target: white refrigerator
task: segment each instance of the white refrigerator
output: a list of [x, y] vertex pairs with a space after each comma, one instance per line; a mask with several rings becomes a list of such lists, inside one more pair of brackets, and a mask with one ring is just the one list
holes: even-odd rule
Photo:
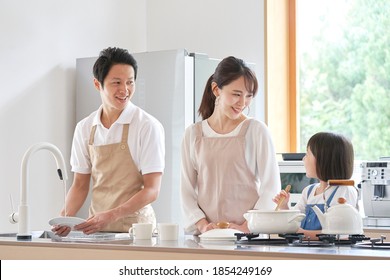
[[[152, 204], [157, 215], [157, 222], [174, 222], [182, 224], [182, 220], [180, 200], [180, 149], [183, 135], [186, 127], [200, 119], [197, 113], [206, 81], [214, 71], [221, 59], [213, 59], [204, 54], [189, 53], [184, 49], [138, 53], [133, 53], [138, 65], [138, 72], [136, 82], [136, 91], [131, 101], [158, 119], [165, 128], [165, 141], [166, 149], [165, 168], [159, 198]], [[100, 95], [93, 85], [92, 67], [97, 57], [81, 58], [76, 60], [76, 82], [77, 86], [76, 105], [76, 118], [77, 122], [97, 109], [101, 103]], [[251, 104], [251, 116], [261, 119], [264, 113], [262, 100], [256, 104]], [[87, 217], [89, 201], [87, 201], [79, 213], [80, 216]], [[254, 68], [254, 63], [249, 65]]]

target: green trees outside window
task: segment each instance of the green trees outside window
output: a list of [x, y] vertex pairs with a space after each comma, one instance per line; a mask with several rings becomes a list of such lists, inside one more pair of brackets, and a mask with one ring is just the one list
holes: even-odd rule
[[355, 158], [363, 160], [376, 160], [381, 156], [390, 156], [390, 0], [297, 0], [297, 57], [299, 73], [298, 92], [300, 108], [300, 135], [301, 151], [305, 151], [307, 140], [315, 133], [319, 131], [330, 131], [342, 133], [352, 140], [355, 150]]

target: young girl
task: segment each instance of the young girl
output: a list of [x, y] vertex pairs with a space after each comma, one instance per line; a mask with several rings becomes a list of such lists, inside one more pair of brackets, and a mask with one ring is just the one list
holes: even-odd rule
[[[325, 204], [329, 207], [336, 204], [339, 197], [345, 198], [348, 204], [357, 207], [358, 197], [357, 189], [350, 186], [328, 186], [328, 180], [345, 179], [350, 179], [353, 173], [354, 157], [354, 153], [352, 143], [342, 135], [333, 133], [321, 132], [311, 136], [307, 145], [307, 153], [303, 159], [307, 177], [319, 179], [320, 182], [308, 186], [302, 191], [302, 195], [299, 202], [292, 208], [306, 214], [305, 219], [301, 222], [301, 227], [298, 232], [303, 234], [311, 239], [317, 239], [316, 235], [321, 233], [321, 225], [317, 216], [312, 209], [312, 206], [317, 205], [324, 213]], [[283, 190], [272, 200], [277, 204], [283, 196], [285, 198], [279, 209], [288, 209], [288, 203], [290, 194]]]

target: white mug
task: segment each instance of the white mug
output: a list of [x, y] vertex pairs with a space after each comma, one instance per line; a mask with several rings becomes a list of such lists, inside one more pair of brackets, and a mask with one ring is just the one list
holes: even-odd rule
[[153, 226], [153, 224], [151, 223], [133, 223], [129, 230], [130, 235], [135, 239], [143, 240], [150, 239], [152, 238]]
[[168, 241], [178, 240], [178, 234], [179, 228], [178, 224], [172, 223], [158, 223], [157, 226], [157, 232], [159, 240], [166, 241], [170, 240]]

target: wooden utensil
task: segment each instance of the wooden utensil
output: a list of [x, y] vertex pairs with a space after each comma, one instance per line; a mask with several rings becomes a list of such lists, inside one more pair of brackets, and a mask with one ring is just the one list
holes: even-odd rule
[[[275, 209], [275, 211], [278, 211], [281, 205], [285, 199], [284, 195], [279, 201]], [[289, 193], [291, 188], [291, 185], [287, 185], [285, 189], [286, 192]]]
[[328, 180], [328, 186], [354, 186], [354, 180]]

